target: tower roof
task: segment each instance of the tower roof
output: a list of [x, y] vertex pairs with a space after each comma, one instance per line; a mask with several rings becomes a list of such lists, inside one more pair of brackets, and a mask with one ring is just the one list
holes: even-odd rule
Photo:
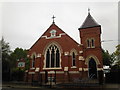
[[89, 11], [88, 15], [83, 23], [80, 28], [86, 28], [91, 27], [100, 26], [93, 18], [90, 14], [90, 13]]

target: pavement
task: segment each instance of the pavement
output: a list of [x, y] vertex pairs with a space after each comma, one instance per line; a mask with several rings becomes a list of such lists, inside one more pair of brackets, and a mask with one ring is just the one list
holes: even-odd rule
[[104, 84], [103, 87], [106, 88], [119, 88], [119, 90], [120, 90], [120, 84]]
[[[30, 88], [35, 89], [42, 88], [40, 89], [45, 88], [50, 88], [50, 86], [39, 86], [25, 85], [18, 85], [12, 84], [6, 83], [8, 84], [4, 84], [3, 83], [2, 88]], [[117, 89], [120, 90], [120, 84], [104, 84], [96, 87], [98, 88], [111, 89], [109, 88], [113, 89]], [[91, 88], [97, 88], [95, 87], [88, 87]], [[57, 88], [53, 86], [52, 86], [52, 88]], [[60, 87], [59, 86], [59, 88], [60, 88]], [[62, 88], [62, 87], [61, 86], [61, 88]]]
[[41, 86], [37, 86], [27, 85], [11, 85], [5, 84], [7, 85], [2, 85], [2, 88], [35, 88], [33, 89], [38, 88], [43, 88]]

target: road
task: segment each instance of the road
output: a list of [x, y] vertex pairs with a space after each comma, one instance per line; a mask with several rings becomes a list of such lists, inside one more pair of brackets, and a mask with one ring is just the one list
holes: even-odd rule
[[52, 90], [49, 88], [11, 88], [6, 87], [2, 88], [2, 90]]
[[[54, 88], [4, 88], [1, 90], [52, 90]], [[74, 89], [87, 90], [104, 90], [101, 88], [102, 89], [97, 88], [74, 88]], [[70, 88], [60, 88], [58, 89], [57, 87], [57, 90], [62, 90], [60, 89], [65, 90], [70, 90]], [[55, 87], [54, 90], [56, 90]], [[113, 89], [116, 90], [118, 89]]]
[[[58, 89], [67, 90], [71, 89], [67, 87], [68, 88], [54, 88], [40, 87], [21, 87], [23, 86], [19, 87], [15, 87], [9, 86], [11, 87], [7, 86], [5, 86], [1, 89], [4, 90], [46, 90], [57, 89], [60, 90]], [[83, 87], [77, 89], [84, 90], [113, 90], [111, 89], [116, 90], [120, 90], [120, 84], [107, 84], [97, 87]], [[76, 89], [78, 88], [74, 88], [72, 89]], [[1, 86], [0, 85], [0, 87], [1, 87]]]

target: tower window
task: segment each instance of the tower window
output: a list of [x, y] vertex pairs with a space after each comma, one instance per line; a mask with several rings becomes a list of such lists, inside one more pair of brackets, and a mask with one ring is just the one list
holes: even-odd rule
[[46, 54], [46, 68], [51, 68], [60, 67], [60, 53], [59, 49], [56, 45], [52, 45], [47, 49]]
[[87, 47], [90, 48], [90, 39], [88, 39], [87, 42]]
[[94, 39], [91, 39], [91, 47], [95, 47], [94, 43]]
[[89, 38], [91, 39], [87, 39], [86, 44], [87, 42], [87, 48], [94, 48], [95, 46], [95, 42], [94, 38]]

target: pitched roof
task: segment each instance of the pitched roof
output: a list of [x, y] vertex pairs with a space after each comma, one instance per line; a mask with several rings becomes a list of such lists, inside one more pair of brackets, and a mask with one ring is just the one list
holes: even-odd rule
[[79, 43], [78, 43], [71, 37], [60, 28], [54, 23], [56, 22], [53, 22], [50, 26], [41, 36], [31, 47], [29, 50], [37, 43], [46, 32], [48, 32], [49, 29], [53, 27], [56, 27], [57, 28], [64, 33], [72, 40], [77, 44], [79, 45]]
[[85, 28], [97, 26], [100, 26], [93, 18], [90, 14], [89, 12], [88, 15], [85, 20], [83, 24], [82, 24], [80, 28]]

